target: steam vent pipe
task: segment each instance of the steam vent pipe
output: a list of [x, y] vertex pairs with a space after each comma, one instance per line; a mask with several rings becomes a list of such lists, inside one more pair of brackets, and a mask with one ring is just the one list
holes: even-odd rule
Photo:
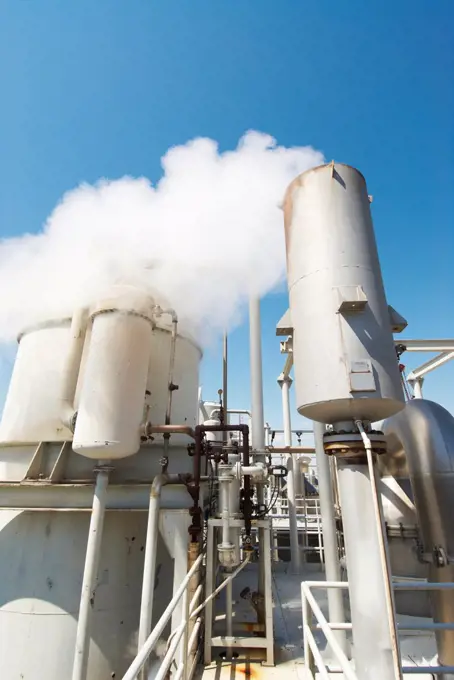
[[[423, 558], [429, 565], [429, 581], [441, 583], [454, 582], [454, 527], [452, 519], [454, 515], [454, 417], [438, 404], [427, 400], [416, 399], [407, 403], [405, 410], [385, 422], [384, 429], [388, 442], [387, 464], [406, 460], [417, 513], [424, 553]], [[430, 591], [434, 622], [446, 624], [454, 622], [454, 589]], [[454, 630], [436, 630], [439, 664], [446, 666], [454, 666]], [[454, 674], [443, 674], [443, 680], [454, 679]]]
[[[352, 618], [355, 667], [359, 680], [394, 680], [401, 675], [389, 565], [380, 507], [376, 508], [375, 476], [368, 467], [366, 447], [356, 422], [374, 422], [398, 413], [405, 406], [370, 211], [370, 202], [364, 177], [355, 168], [334, 162], [310, 170], [297, 177], [288, 188], [284, 201], [284, 212], [290, 308], [293, 328], [293, 353], [297, 408], [300, 414], [317, 422], [332, 425], [333, 432], [323, 439], [326, 452], [328, 436], [335, 445], [328, 449], [337, 456]], [[353, 457], [344, 454], [350, 445]]]

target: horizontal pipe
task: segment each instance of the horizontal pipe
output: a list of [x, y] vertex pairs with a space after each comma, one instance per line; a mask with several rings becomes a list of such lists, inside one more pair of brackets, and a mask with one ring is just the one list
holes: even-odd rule
[[191, 438], [195, 438], [195, 434], [194, 429], [188, 426], [184, 425], [153, 425], [150, 423], [146, 423], [143, 427], [143, 433], [147, 436], [151, 434], [185, 434], [191, 437]]
[[413, 340], [409, 339], [407, 340], [398, 338], [394, 340], [396, 345], [403, 345], [406, 349], [406, 351], [425, 352], [437, 352], [454, 351], [454, 339], [425, 340]]
[[315, 453], [315, 447], [295, 446], [284, 446], [282, 447], [278, 446], [276, 447], [271, 445], [266, 448], [269, 453], [285, 453], [289, 454], [298, 453], [304, 453], [311, 454]]
[[449, 673], [454, 673], [454, 666], [403, 666], [402, 671], [404, 675], [411, 674], [416, 674], [423, 675], [421, 674], [443, 675]]
[[[399, 631], [422, 631], [445, 630], [454, 630], [454, 623], [448, 623], [450, 624], [428, 622], [423, 624], [402, 624], [398, 623], [397, 627]], [[352, 630], [352, 623], [329, 622], [329, 627], [333, 630]], [[322, 630], [320, 624], [316, 624], [314, 628]]]
[[423, 378], [427, 374], [432, 371], [454, 358], [454, 351], [449, 352], [444, 352], [424, 363], [424, 364], [413, 370], [411, 372], [407, 377], [408, 382], [412, 383]]

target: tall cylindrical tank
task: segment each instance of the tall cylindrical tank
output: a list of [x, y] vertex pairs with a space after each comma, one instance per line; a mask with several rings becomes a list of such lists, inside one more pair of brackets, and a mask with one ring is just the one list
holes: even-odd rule
[[88, 352], [85, 365], [73, 441], [73, 450], [87, 457], [99, 460], [110, 460], [134, 455], [140, 447], [140, 427], [143, 422], [150, 358], [154, 304], [151, 298], [135, 291], [116, 296], [97, 305], [92, 314], [92, 324]]
[[289, 294], [293, 329], [293, 348], [297, 409], [305, 417], [328, 424], [352, 419], [375, 420], [394, 414], [403, 408], [404, 400], [377, 251], [366, 184], [360, 172], [346, 165], [333, 163], [309, 170], [295, 179], [287, 190], [284, 206]]
[[61, 396], [65, 362], [70, 342], [70, 319], [49, 321], [24, 331], [19, 338], [19, 344], [0, 426], [0, 442], [18, 442], [23, 443], [45, 441], [64, 441], [72, 438], [72, 434], [61, 422]]
[[[23, 512], [15, 510], [0, 510], [0, 548], [7, 559], [0, 560], [0, 663], [2, 680], [34, 679], [57, 680], [71, 678], [74, 655], [77, 621], [90, 515], [86, 512]], [[143, 565], [147, 518], [146, 512], [113, 512], [106, 513], [97, 585], [93, 595], [87, 680], [122, 678], [137, 652], [137, 634], [139, 623]], [[172, 559], [160, 537], [158, 545], [156, 581], [153, 614], [154, 626], [172, 597]]]

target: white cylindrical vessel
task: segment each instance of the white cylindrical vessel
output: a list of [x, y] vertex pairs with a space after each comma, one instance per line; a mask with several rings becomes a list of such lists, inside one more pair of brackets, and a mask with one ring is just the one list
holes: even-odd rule
[[147, 296], [138, 293], [128, 294], [105, 301], [95, 309], [92, 315], [92, 325], [88, 351], [84, 367], [82, 388], [80, 394], [73, 443], [73, 450], [87, 457], [99, 460], [112, 460], [136, 454], [140, 446], [141, 426], [143, 422], [151, 351], [153, 301]]
[[19, 344], [0, 426], [0, 443], [24, 443], [46, 441], [64, 441], [72, 438], [72, 434], [61, 422], [61, 395], [65, 364], [70, 342], [70, 318], [61, 320], [50, 321], [24, 331], [19, 338]]
[[293, 351], [298, 413], [317, 422], [330, 423], [355, 419], [376, 420], [395, 414], [405, 406], [377, 251], [366, 184], [362, 175], [352, 167], [333, 163], [310, 170], [297, 177], [288, 188], [284, 205], [288, 279], [291, 315], [293, 328]]
[[[0, 560], [0, 675], [3, 680], [31, 679], [58, 680], [71, 678], [75, 646], [77, 621], [90, 515], [86, 512], [23, 512], [15, 510], [0, 510], [0, 548], [8, 558]], [[93, 595], [90, 632], [90, 646], [87, 680], [122, 678], [136, 654], [143, 567], [147, 517], [145, 512], [113, 512], [106, 513], [97, 585]], [[157, 622], [172, 596], [172, 561], [160, 537], [158, 545], [153, 625]]]

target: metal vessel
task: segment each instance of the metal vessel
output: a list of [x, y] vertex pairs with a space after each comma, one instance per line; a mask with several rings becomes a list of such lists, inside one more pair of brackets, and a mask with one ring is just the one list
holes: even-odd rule
[[[333, 162], [302, 174], [289, 185], [284, 203], [290, 309], [279, 322], [276, 334], [288, 336], [280, 348], [287, 356], [277, 382], [281, 392], [283, 431], [264, 419], [260, 301], [253, 297], [249, 304], [250, 404], [232, 404], [227, 334], [224, 338], [218, 401], [204, 401], [199, 383], [200, 347], [180, 325], [177, 310], [164, 308], [145, 288], [118, 286], [61, 320], [51, 320], [22, 332], [0, 428], [0, 680], [193, 680], [235, 680], [239, 677], [368, 680], [397, 680], [409, 674], [449, 680], [454, 677], [454, 593], [452, 511], [454, 468], [454, 418], [437, 404], [422, 399], [422, 376], [447, 361], [454, 343], [393, 339], [407, 324], [386, 302], [365, 181], [359, 170]], [[416, 388], [411, 396], [400, 361], [401, 353], [423, 346], [443, 354], [410, 374]], [[292, 430], [291, 373], [294, 367], [297, 412], [313, 421], [313, 428]]]

